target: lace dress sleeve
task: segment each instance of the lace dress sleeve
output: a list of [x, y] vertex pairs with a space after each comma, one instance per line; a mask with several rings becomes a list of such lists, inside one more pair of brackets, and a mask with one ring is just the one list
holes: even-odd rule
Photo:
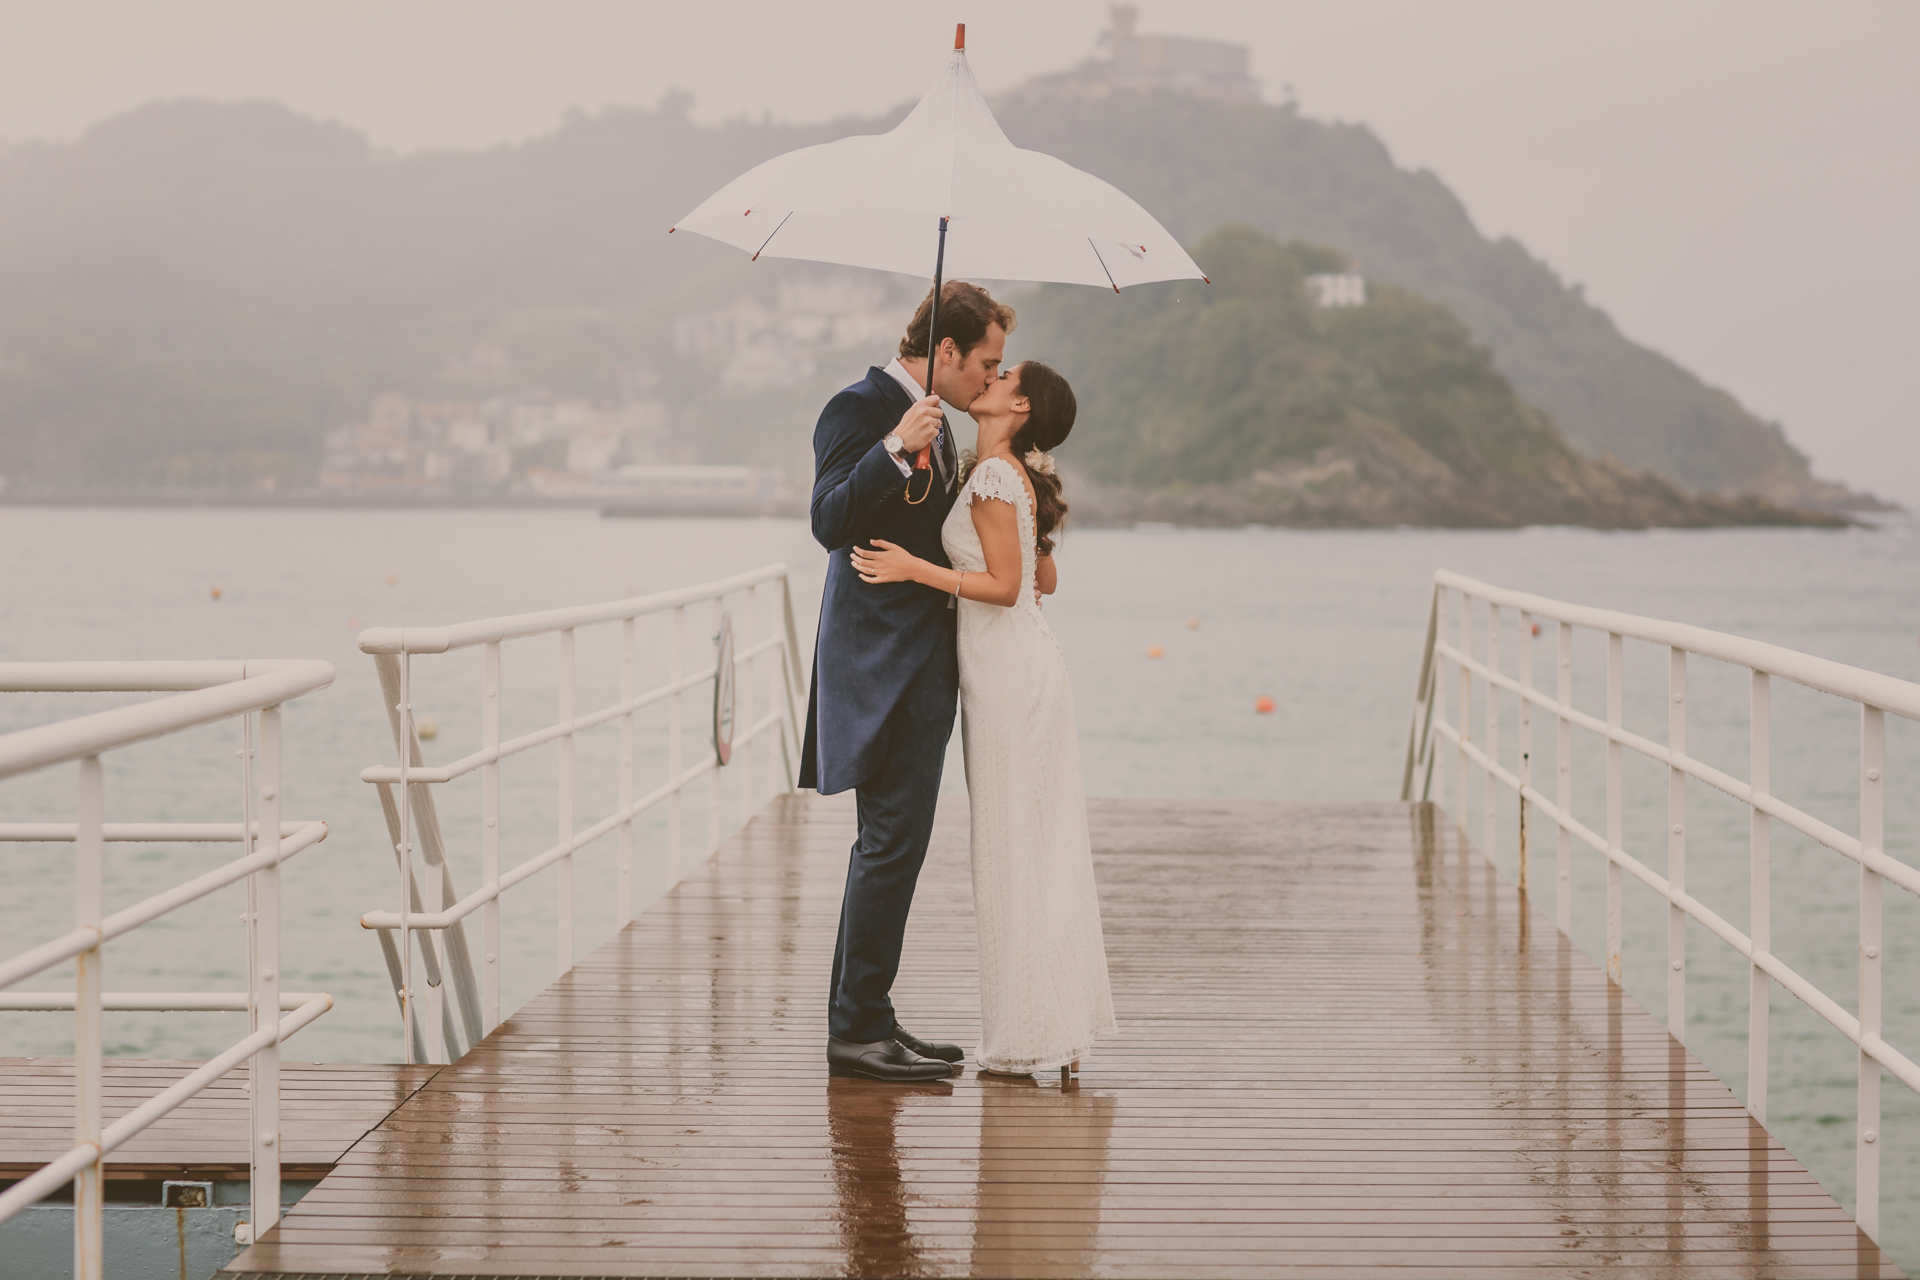
[[1014, 473], [1011, 463], [1002, 458], [991, 458], [976, 466], [969, 480], [968, 489], [972, 501], [997, 500], [1006, 502], [1015, 508], [1017, 514], [1027, 506], [1027, 494], [1021, 478]]

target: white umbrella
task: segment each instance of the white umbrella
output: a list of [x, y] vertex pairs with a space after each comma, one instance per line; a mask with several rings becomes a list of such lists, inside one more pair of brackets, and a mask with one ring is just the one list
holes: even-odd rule
[[1044, 154], [1015, 147], [1000, 130], [967, 65], [963, 24], [957, 28], [953, 55], [940, 79], [907, 117], [887, 134], [855, 136], [800, 149], [766, 161], [722, 188], [670, 229], [693, 231], [760, 256], [801, 259], [918, 275], [933, 258], [936, 305], [941, 277], [1087, 284], [1114, 288], [1149, 282], [1206, 277], [1170, 233], [1132, 199], [1104, 181]]

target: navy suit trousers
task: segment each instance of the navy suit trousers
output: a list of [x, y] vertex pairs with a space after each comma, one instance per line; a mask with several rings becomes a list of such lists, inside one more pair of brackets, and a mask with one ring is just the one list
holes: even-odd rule
[[868, 1043], [891, 1038], [896, 1021], [889, 994], [898, 969], [916, 881], [929, 844], [945, 756], [956, 713], [957, 658], [952, 644], [938, 646], [935, 655], [907, 688], [884, 724], [884, 743], [875, 771], [855, 787], [859, 833], [852, 848], [832, 969], [829, 1033], [845, 1041]]

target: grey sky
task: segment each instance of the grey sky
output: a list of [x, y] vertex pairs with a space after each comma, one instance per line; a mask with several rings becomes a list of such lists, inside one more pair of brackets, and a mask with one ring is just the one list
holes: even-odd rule
[[[1461, 196], [1484, 231], [1515, 235], [1608, 310], [1630, 335], [1668, 353], [1785, 427], [1823, 473], [1920, 506], [1920, 410], [1909, 384], [1920, 346], [1920, 215], [1920, 4], [1780, 3], [1764, 0], [1556, 3], [1551, 0], [1251, 2], [1247, 0], [1142, 0], [1143, 30], [1245, 40], [1272, 98], [1291, 85], [1308, 115], [1368, 123], [1406, 166], [1432, 168]], [[1106, 4], [1084, 0], [660, 4], [641, 0], [179, 1], [0, 0], [0, 140], [70, 139], [99, 119], [153, 98], [269, 99], [356, 127], [392, 151], [496, 145], [548, 132], [568, 109], [651, 104], [670, 83], [695, 93], [699, 119], [746, 115], [804, 122], [878, 110], [920, 95], [940, 64], [955, 20], [967, 21], [974, 70], [989, 92], [1086, 57], [1106, 22]]]

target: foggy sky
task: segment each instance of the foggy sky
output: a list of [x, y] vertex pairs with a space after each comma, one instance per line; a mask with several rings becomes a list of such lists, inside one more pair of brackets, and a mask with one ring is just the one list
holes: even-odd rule
[[[1291, 85], [1306, 115], [1369, 124], [1404, 166], [1434, 169], [1465, 202], [1483, 232], [1514, 235], [1610, 313], [1629, 336], [1663, 351], [1784, 427], [1822, 473], [1920, 507], [1920, 416], [1910, 374], [1920, 350], [1920, 6], [1904, 1], [1815, 5], [1767, 0], [1556, 2], [1143, 0], [1141, 30], [1244, 40], [1274, 101]], [[494, 146], [550, 132], [567, 110], [653, 104], [670, 84], [695, 94], [697, 120], [749, 116], [803, 123], [877, 111], [920, 96], [943, 61], [955, 20], [967, 21], [973, 70], [989, 93], [1088, 56], [1108, 6], [1086, 0], [658, 4], [641, 0], [433, 0], [426, 2], [235, 0], [0, 0], [0, 143], [73, 138], [101, 119], [155, 98], [266, 99], [356, 128], [390, 151]]]

